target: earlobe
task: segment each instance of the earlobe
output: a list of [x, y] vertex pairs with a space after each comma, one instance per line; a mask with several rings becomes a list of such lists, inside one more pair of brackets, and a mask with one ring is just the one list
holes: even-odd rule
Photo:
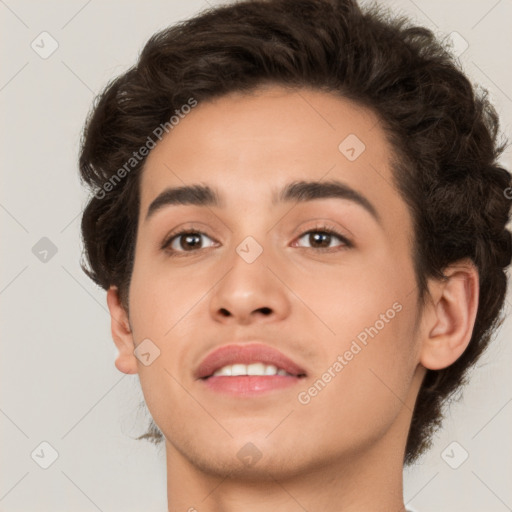
[[111, 320], [111, 331], [113, 340], [118, 350], [118, 354], [115, 363], [116, 368], [123, 373], [130, 374], [138, 373], [137, 359], [134, 354], [134, 345], [133, 336], [128, 315], [120, 301], [117, 287], [111, 286], [107, 292], [107, 304], [110, 312]]
[[445, 272], [447, 279], [435, 283], [431, 295], [433, 299], [428, 316], [422, 348], [420, 362], [425, 368], [435, 370], [446, 368], [452, 364], [462, 355], [469, 343], [471, 338], [478, 308], [479, 284], [478, 271], [472, 262], [465, 261], [457, 264], [450, 265]]

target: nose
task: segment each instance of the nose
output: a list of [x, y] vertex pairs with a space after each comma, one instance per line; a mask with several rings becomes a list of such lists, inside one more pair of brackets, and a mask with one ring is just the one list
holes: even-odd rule
[[274, 322], [282, 320], [289, 315], [291, 306], [290, 293], [283, 281], [286, 282], [275, 261], [270, 268], [265, 249], [256, 260], [250, 263], [244, 260], [236, 251], [228, 263], [229, 267], [225, 275], [214, 288], [210, 297], [210, 313], [215, 321], [221, 323], [246, 325], [256, 322]]

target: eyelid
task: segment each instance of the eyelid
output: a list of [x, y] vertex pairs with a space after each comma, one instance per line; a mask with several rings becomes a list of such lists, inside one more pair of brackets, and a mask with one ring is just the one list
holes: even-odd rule
[[[184, 232], [195, 232], [207, 235], [206, 231], [215, 233], [215, 230], [211, 226], [199, 221], [187, 221], [189, 222], [180, 223], [163, 237], [163, 241], [161, 245], [165, 244], [168, 241], [172, 238]], [[212, 236], [209, 237], [212, 238]]]
[[[348, 249], [354, 247], [352, 234], [349, 235], [345, 234], [345, 230], [335, 225], [331, 222], [326, 220], [318, 220], [318, 218], [313, 226], [307, 228], [301, 227], [296, 229], [294, 233], [299, 233], [294, 236], [294, 240], [298, 240], [308, 234], [314, 232], [326, 233], [339, 238]], [[310, 249], [316, 252], [328, 251], [331, 250], [336, 249], [336, 247], [330, 248], [309, 248], [305, 247], [304, 249]]]
[[164, 238], [160, 245], [160, 249], [166, 251], [176, 253], [197, 252], [199, 251], [182, 251], [170, 250], [169, 247], [173, 241], [181, 235], [193, 233], [205, 236], [217, 243], [219, 242], [202, 230], [197, 228], [197, 227], [186, 225], [174, 229], [168, 234]]
[[295, 229], [292, 236], [298, 236], [314, 230], [323, 231], [330, 230], [339, 236], [351, 242], [355, 238], [352, 232], [348, 229], [331, 220], [322, 218], [317, 218], [307, 222], [305, 228], [305, 224], [301, 224], [300, 226]]

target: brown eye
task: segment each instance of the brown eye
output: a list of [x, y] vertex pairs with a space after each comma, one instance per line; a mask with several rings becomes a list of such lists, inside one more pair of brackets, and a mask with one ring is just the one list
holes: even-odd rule
[[[330, 229], [316, 229], [305, 232], [301, 235], [298, 240], [305, 239], [310, 245], [304, 247], [315, 249], [329, 249], [342, 246], [350, 246], [350, 242], [342, 235]], [[331, 243], [336, 240], [337, 239], [341, 242], [333, 246]]]
[[173, 235], [162, 245], [162, 249], [165, 249], [171, 252], [194, 252], [198, 249], [206, 248], [202, 246], [202, 236], [213, 242], [212, 239], [203, 233], [195, 231], [182, 231], [184, 232], [177, 233]]

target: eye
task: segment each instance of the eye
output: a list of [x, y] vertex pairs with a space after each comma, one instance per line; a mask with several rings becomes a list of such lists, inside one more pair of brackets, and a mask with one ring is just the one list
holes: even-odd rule
[[200, 231], [184, 230], [173, 234], [163, 242], [161, 248], [168, 251], [173, 254], [191, 252], [195, 252], [199, 249], [205, 249], [201, 242], [201, 237], [205, 237], [212, 242], [215, 243], [212, 239]]
[[[326, 226], [320, 226], [307, 231], [300, 236], [298, 240], [304, 239], [310, 244], [305, 246], [306, 248], [317, 249], [321, 251], [335, 249], [338, 247], [352, 247], [352, 245], [348, 239], [333, 229]], [[341, 243], [335, 246], [330, 245], [337, 238]]]
[[[173, 256], [184, 256], [208, 248], [216, 246], [217, 242], [202, 232], [197, 230], [192, 230], [188, 228], [172, 234], [161, 244], [161, 249]], [[323, 225], [314, 228], [305, 232], [297, 239], [300, 242], [303, 238], [309, 245], [302, 246], [296, 242], [291, 246], [296, 246], [315, 250], [318, 252], [331, 252], [346, 248], [353, 246], [347, 238], [332, 228]], [[202, 244], [202, 238], [209, 240], [210, 244], [206, 246]], [[333, 246], [332, 242], [337, 240], [341, 243]]]

